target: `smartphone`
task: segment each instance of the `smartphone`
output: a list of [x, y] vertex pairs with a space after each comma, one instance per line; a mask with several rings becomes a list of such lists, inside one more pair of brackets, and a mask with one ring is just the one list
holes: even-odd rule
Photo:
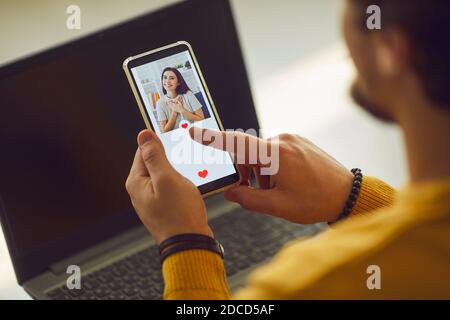
[[239, 172], [229, 153], [199, 144], [192, 140], [188, 130], [192, 126], [224, 131], [221, 121], [190, 44], [184, 40], [169, 45], [127, 58], [122, 65], [147, 128], [154, 131], [162, 141], [168, 160], [176, 170], [195, 184], [204, 197], [220, 192], [239, 183], [240, 179]]

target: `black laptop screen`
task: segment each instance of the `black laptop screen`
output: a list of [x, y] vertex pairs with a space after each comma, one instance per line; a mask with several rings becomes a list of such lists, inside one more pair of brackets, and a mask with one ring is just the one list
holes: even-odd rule
[[0, 193], [3, 205], [1, 209], [2, 223], [18, 277], [19, 283], [45, 270], [48, 265], [106, 238], [113, 236], [139, 223], [133, 211], [124, 185], [136, 148], [136, 134], [145, 127], [122, 69], [122, 62], [126, 57], [181, 40], [191, 42], [225, 128], [258, 128], [249, 87], [228, 1], [199, 0], [183, 2], [80, 40], [48, 51], [0, 69]]

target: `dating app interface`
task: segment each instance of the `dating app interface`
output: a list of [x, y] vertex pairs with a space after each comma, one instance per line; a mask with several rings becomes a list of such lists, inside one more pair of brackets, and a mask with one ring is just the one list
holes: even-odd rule
[[236, 173], [231, 157], [227, 152], [202, 145], [192, 140], [189, 134], [189, 128], [193, 126], [201, 128], [206, 128], [216, 130], [220, 129], [189, 51], [184, 51], [167, 57], [132, 68], [131, 71], [137, 85], [140, 95], [151, 121], [153, 127], [163, 143], [167, 157], [174, 168], [184, 176], [193, 182], [197, 187]]

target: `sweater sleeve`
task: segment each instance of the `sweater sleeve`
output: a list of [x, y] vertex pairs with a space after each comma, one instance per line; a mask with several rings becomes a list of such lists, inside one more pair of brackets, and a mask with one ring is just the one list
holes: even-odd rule
[[[164, 299], [186, 300], [191, 299], [205, 300], [209, 299], [214, 300], [222, 300], [231, 299], [231, 295], [227, 284], [227, 280], [223, 262], [219, 255], [209, 251], [200, 249], [194, 249], [176, 253], [166, 258], [163, 264], [163, 275], [165, 283], [164, 295]], [[396, 190], [387, 184], [376, 178], [370, 177], [364, 177], [361, 187], [360, 193], [351, 215], [356, 215], [365, 214], [382, 207], [390, 206], [395, 198]], [[260, 296], [264, 296], [264, 292], [261, 292]]]
[[397, 194], [397, 190], [392, 187], [388, 184], [384, 182], [377, 178], [368, 176], [364, 176], [362, 182], [360, 192], [355, 205], [350, 215], [351, 216], [370, 213], [380, 208], [384, 207], [388, 207], [392, 205]]
[[207, 250], [199, 249], [193, 249], [180, 252], [174, 254], [165, 259], [163, 265], [163, 276], [165, 284], [164, 295], [164, 299], [177, 300], [187, 300], [191, 299], [200, 300], [225, 300], [230, 299], [230, 292], [228, 288], [225, 270], [222, 258], [217, 254]]

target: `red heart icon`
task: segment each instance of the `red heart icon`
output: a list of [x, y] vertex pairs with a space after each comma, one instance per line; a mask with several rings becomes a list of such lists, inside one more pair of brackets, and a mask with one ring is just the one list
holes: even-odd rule
[[187, 123], [183, 123], [182, 125], [181, 123], [181, 127], [185, 129], [187, 128], [188, 124]]
[[208, 171], [205, 169], [203, 170], [198, 172], [198, 175], [202, 178], [204, 178], [208, 175]]

